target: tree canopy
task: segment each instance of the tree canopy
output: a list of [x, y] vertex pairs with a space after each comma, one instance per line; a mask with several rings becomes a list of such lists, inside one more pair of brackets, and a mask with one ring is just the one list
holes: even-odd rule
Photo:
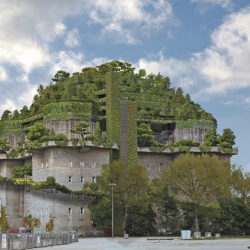
[[83, 68], [81, 72], [76, 72], [71, 75], [67, 72], [63, 70], [59, 70], [52, 79], [52, 82], [45, 86], [40, 84], [37, 89], [37, 93], [33, 98], [33, 102], [29, 109], [26, 105], [20, 110], [20, 114], [16, 111], [12, 114], [9, 110], [4, 111], [1, 120], [22, 119], [44, 112], [44, 106], [50, 103], [67, 102], [90, 102], [95, 104], [95, 115], [98, 118], [105, 116], [106, 108], [106, 79], [105, 75], [110, 72], [116, 72], [119, 76], [119, 95], [121, 99], [137, 100], [138, 119], [151, 121], [152, 120], [174, 121], [175, 120], [189, 120], [210, 121], [212, 125], [216, 125], [216, 121], [212, 115], [204, 110], [200, 105], [192, 101], [189, 94], [185, 94], [181, 88], [177, 88], [171, 87], [171, 83], [169, 77], [158, 74], [150, 74], [146, 75], [146, 71], [142, 69], [136, 74], [135, 69], [130, 63], [118, 61], [113, 61], [94, 67], [89, 67]]
[[140, 201], [146, 200], [148, 176], [147, 176], [145, 167], [140, 165], [136, 166], [127, 166], [124, 161], [119, 161], [115, 161], [110, 164], [103, 166], [102, 173], [98, 180], [101, 189], [109, 198], [111, 195], [111, 186], [108, 184], [114, 183], [116, 184], [114, 188], [114, 200], [118, 203], [122, 210], [122, 215], [123, 219], [122, 224], [123, 231], [125, 232], [126, 230], [128, 215], [128, 209], [138, 204], [144, 204]]
[[217, 156], [210, 156], [205, 154], [200, 156], [196, 156], [193, 154], [183, 154], [172, 162], [170, 164], [168, 169], [162, 175], [162, 181], [169, 185], [170, 189], [177, 194], [192, 202], [194, 206], [195, 228], [197, 232], [199, 231], [198, 212], [197, 210], [199, 205], [204, 205], [210, 203], [218, 202], [219, 199], [225, 199], [226, 197], [230, 197], [230, 186], [231, 170], [229, 161], [221, 160], [218, 159]]

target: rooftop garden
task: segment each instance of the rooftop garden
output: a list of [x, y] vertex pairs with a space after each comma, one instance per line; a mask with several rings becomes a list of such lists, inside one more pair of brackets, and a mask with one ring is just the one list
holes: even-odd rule
[[137, 102], [138, 119], [144, 121], [160, 121], [166, 123], [176, 121], [178, 126], [186, 126], [207, 127], [212, 128], [216, 127], [216, 120], [211, 114], [207, 112], [198, 104], [192, 101], [189, 94], [185, 94], [181, 88], [172, 87], [169, 78], [161, 75], [147, 74], [142, 68], [137, 74], [131, 64], [118, 61], [114, 61], [94, 67], [89, 67], [83, 68], [81, 72], [76, 72], [71, 75], [63, 70], [58, 71], [47, 86], [39, 85], [37, 92], [33, 97], [33, 101], [30, 107], [25, 106], [20, 110], [9, 111], [5, 110], [1, 116], [0, 127], [0, 131], [15, 130], [19, 130], [26, 127], [32, 126], [35, 121], [55, 119], [68, 119], [75, 118], [90, 119], [94, 121], [106, 119], [107, 72], [116, 72], [119, 91], [117, 94], [121, 100], [132, 100]]

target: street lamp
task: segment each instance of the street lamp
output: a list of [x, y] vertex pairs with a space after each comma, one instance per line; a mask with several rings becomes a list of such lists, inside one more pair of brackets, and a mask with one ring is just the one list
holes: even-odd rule
[[113, 196], [113, 192], [114, 186], [117, 184], [113, 183], [108, 184], [112, 186], [112, 239], [114, 236], [114, 211]]

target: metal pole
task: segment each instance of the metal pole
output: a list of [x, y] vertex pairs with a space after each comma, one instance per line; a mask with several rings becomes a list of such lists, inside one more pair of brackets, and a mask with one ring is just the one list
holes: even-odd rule
[[114, 238], [114, 208], [113, 193], [114, 185], [117, 185], [114, 183], [113, 183], [108, 184], [112, 186], [112, 238]]
[[114, 236], [114, 210], [113, 197], [113, 184], [112, 186], [112, 239]]

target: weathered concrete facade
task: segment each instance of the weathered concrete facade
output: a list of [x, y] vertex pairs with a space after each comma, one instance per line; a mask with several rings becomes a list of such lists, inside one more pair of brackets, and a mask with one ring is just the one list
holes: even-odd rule
[[38, 230], [45, 233], [46, 222], [47, 224], [52, 215], [54, 218], [54, 231], [65, 231], [76, 230], [81, 232], [84, 234], [88, 231], [93, 231], [93, 228], [90, 219], [88, 207], [96, 198], [92, 196], [67, 194], [56, 190], [38, 190], [32, 189], [28, 186], [14, 185], [11, 183], [0, 183], [0, 204], [6, 207], [8, 226], [13, 229], [18, 228], [23, 225], [23, 218], [26, 216], [32, 216], [40, 219], [41, 225]]
[[[44, 127], [50, 131], [52, 128], [54, 131], [55, 135], [62, 134], [66, 135], [68, 139], [72, 138], [76, 138], [80, 136], [78, 135], [77, 135], [71, 132], [71, 131], [78, 122], [79, 124], [79, 120], [75, 119], [73, 120], [53, 120], [44, 122]], [[89, 126], [88, 131], [90, 131], [94, 134], [96, 124], [93, 122], [89, 121]]]
[[17, 159], [4, 159], [0, 160], [0, 176], [10, 178], [12, 177], [12, 173], [11, 172], [14, 167], [21, 167], [25, 165], [31, 165], [31, 157], [25, 157], [27, 158]]
[[89, 147], [87, 146], [83, 148], [80, 147], [74, 148], [72, 146], [68, 147], [60, 147], [55, 146], [51, 147], [47, 147], [40, 150], [34, 150], [32, 154], [32, 179], [36, 182], [41, 181], [45, 181], [48, 176], [55, 176], [56, 182], [67, 187], [72, 190], [77, 191], [81, 190], [86, 182], [95, 182], [97, 176], [101, 175], [102, 165], [104, 164], [108, 164], [110, 159], [110, 149], [103, 148]]
[[[42, 144], [41, 148], [34, 149], [31, 154], [26, 154], [22, 157], [14, 159], [7, 159], [5, 155], [0, 155], [0, 176], [12, 178], [11, 170], [15, 167], [21, 167], [27, 164], [32, 165], [32, 180], [35, 182], [45, 181], [48, 176], [54, 176], [57, 183], [61, 184], [74, 191], [82, 190], [85, 183], [95, 182], [97, 176], [101, 175], [102, 165], [110, 163], [110, 154], [112, 150], [119, 150], [115, 145], [113, 148], [105, 148], [101, 146], [95, 146], [90, 142], [85, 142], [85, 147], [78, 146], [74, 147], [70, 141], [71, 138], [79, 137], [79, 135], [73, 134], [71, 131], [79, 120], [71, 120], [67, 121], [49, 121], [45, 122], [45, 127], [49, 130], [53, 129], [56, 135], [61, 134], [65, 134], [69, 141], [67, 146], [59, 147], [55, 142], [51, 141]], [[0, 183], [0, 203], [6, 207], [10, 227], [17, 228], [22, 225], [24, 216], [31, 216], [39, 218], [42, 224], [41, 229], [43, 232], [50, 216], [54, 216], [55, 231], [78, 230], [84, 233], [93, 230], [90, 219], [88, 207], [95, 198], [91, 196], [67, 194], [54, 190], [34, 190], [29, 187], [19, 186], [15, 186], [10, 183]], [[153, 152], [148, 148], [138, 148], [138, 163], [145, 166], [150, 180], [160, 177], [160, 173], [168, 167], [169, 163], [181, 154], [176, 148], [173, 152], [170, 149], [166, 149], [162, 152]], [[206, 129], [194, 128], [174, 128], [170, 127], [157, 134], [159, 141], [166, 142], [173, 142], [185, 139], [190, 139], [203, 144]], [[25, 140], [26, 135], [16, 136], [12, 135], [8, 137], [13, 147], [17, 147], [17, 142]], [[211, 154], [216, 154], [222, 159], [230, 159], [231, 155], [220, 152], [217, 147], [212, 147]], [[202, 153], [198, 147], [189, 149], [191, 153], [198, 154]], [[90, 122], [89, 131], [94, 133], [95, 123]], [[237, 154], [237, 150], [234, 150], [233, 154]], [[123, 143], [126, 144], [127, 140]]]
[[206, 128], [176, 128], [174, 129], [173, 138], [173, 142], [179, 141], [185, 139], [189, 139], [195, 142], [199, 142], [202, 146], [204, 142], [204, 137], [207, 130]]

